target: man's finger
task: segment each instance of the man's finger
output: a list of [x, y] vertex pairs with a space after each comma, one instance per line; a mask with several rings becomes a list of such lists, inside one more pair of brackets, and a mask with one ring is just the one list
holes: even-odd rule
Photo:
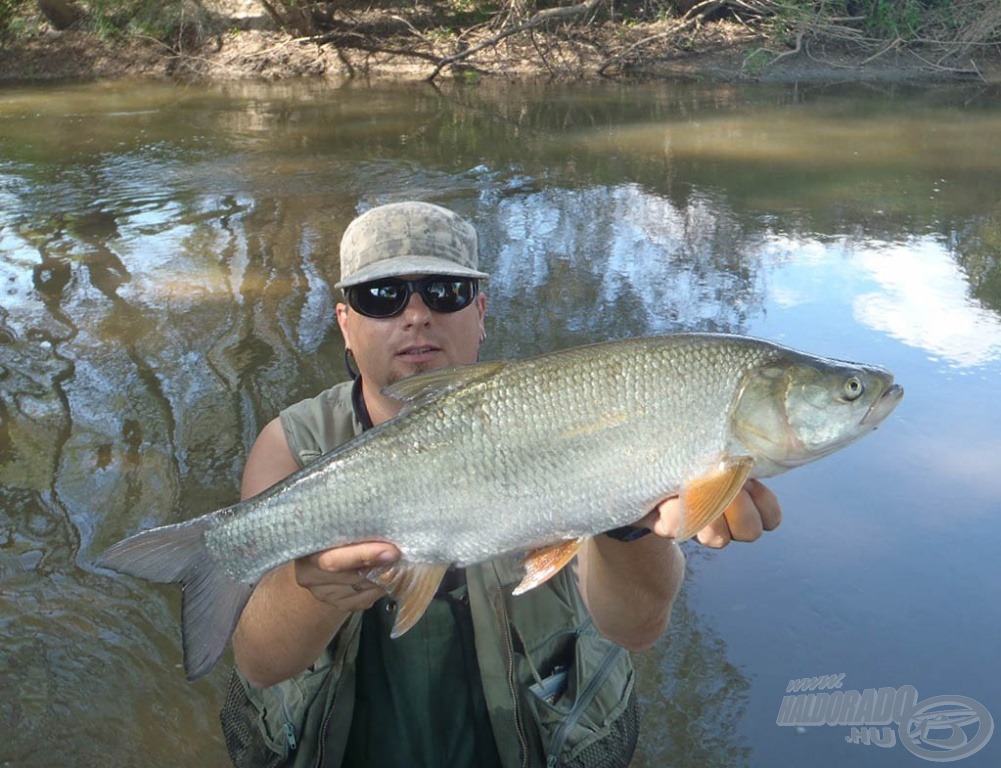
[[659, 503], [655, 510], [642, 520], [640, 525], [649, 528], [662, 537], [676, 539], [684, 529], [684, 509], [679, 497], [673, 496]]
[[371, 584], [360, 591], [354, 591], [350, 585], [342, 584], [326, 584], [315, 586], [310, 590], [316, 599], [335, 606], [344, 611], [359, 611], [368, 609], [387, 593], [379, 585]]
[[368, 542], [334, 548], [319, 553], [316, 557], [316, 567], [329, 572], [357, 571], [363, 569], [369, 569], [394, 562], [400, 555], [398, 550], [392, 545], [381, 542]]
[[763, 530], [770, 531], [778, 527], [782, 519], [782, 513], [780, 504], [776, 495], [758, 480], [751, 480], [746, 483], [744, 487], [757, 508], [761, 522]]
[[751, 496], [746, 490], [742, 489], [724, 512], [724, 516], [732, 541], [751, 542], [761, 537], [763, 530], [762, 518]]
[[730, 529], [724, 514], [715, 520], [715, 521], [701, 529], [696, 535], [696, 540], [703, 545], [710, 548], [722, 548], [728, 545], [732, 540]]

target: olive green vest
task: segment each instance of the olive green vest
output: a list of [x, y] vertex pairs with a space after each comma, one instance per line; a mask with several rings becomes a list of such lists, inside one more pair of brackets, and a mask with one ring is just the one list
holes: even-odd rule
[[[571, 569], [567, 567], [545, 584], [517, 598], [510, 593], [524, 573], [516, 560], [500, 559], [465, 569], [477, 662], [494, 739], [504, 768], [535, 768], [563, 766], [614, 768], [628, 765], [635, 747], [639, 721], [630, 654], [598, 634], [582, 603]], [[269, 689], [256, 689], [235, 672], [222, 714], [223, 730], [235, 766], [341, 767], [354, 712], [357, 660], [363, 613], [353, 614], [312, 668]], [[283, 411], [280, 418], [291, 450], [303, 465], [359, 434], [363, 429], [352, 402], [352, 382], [345, 382]]]

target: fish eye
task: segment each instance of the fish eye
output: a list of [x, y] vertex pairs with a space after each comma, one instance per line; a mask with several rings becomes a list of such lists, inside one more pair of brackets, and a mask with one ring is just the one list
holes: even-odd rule
[[850, 376], [845, 382], [843, 388], [842, 395], [845, 400], [850, 402], [859, 398], [864, 393], [864, 386], [860, 378], [856, 376]]

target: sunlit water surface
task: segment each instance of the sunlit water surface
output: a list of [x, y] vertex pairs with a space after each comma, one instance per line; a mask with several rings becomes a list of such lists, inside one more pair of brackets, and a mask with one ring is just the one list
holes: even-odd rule
[[[893, 744], [881, 747], [846, 725], [778, 725], [789, 680], [842, 673], [841, 691], [913, 686], [921, 698], [963, 695], [1000, 718], [1001, 578], [995, 565], [1001, 541], [1001, 104], [997, 91], [679, 85], [444, 89], [239, 85], [199, 88], [149, 84], [0, 89], [0, 712], [2, 765], [226, 765], [216, 714], [229, 661], [194, 685], [180, 671], [177, 591], [100, 573], [87, 564], [103, 547], [138, 529], [202, 514], [236, 500], [241, 468], [258, 429], [282, 407], [344, 377], [334, 311], [338, 238], [351, 217], [374, 204], [415, 197], [448, 205], [476, 222], [490, 280], [487, 358], [522, 356], [593, 341], [685, 329], [750, 332], [818, 353], [887, 365], [908, 391], [901, 407], [878, 433], [840, 454], [772, 481], [786, 511], [782, 528], [754, 545], [734, 545], [719, 553], [689, 548], [690, 576], [667, 639], [638, 658], [645, 720], [635, 766], [919, 765], [891, 722]], [[962, 761], [965, 766], [997, 765], [1000, 738]]]

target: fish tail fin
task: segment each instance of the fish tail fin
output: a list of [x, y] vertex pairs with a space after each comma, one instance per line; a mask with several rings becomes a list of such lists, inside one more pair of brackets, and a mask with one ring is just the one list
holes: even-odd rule
[[251, 585], [235, 580], [225, 573], [207, 549], [204, 535], [211, 523], [211, 519], [200, 518], [186, 522], [143, 531], [110, 547], [96, 560], [96, 565], [157, 583], [180, 583], [182, 587], [182, 630], [185, 672], [188, 680], [194, 680], [207, 673], [224, 651], [253, 589]]

